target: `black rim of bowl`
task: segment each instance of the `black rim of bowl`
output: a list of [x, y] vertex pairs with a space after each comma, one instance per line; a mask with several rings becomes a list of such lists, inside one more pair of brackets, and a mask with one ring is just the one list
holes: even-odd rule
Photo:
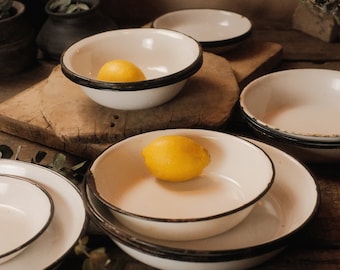
[[[266, 187], [260, 194], [250, 201], [246, 203], [235, 209], [215, 215], [197, 218], [179, 219], [174, 219], [160, 218], [144, 216], [137, 214], [131, 213], [117, 207], [111, 204], [101, 197], [99, 193], [96, 188], [94, 177], [90, 170], [85, 174], [84, 179], [87, 183], [88, 187], [96, 198], [98, 200], [109, 208], [118, 213], [120, 213], [130, 217], [138, 218], [149, 221], [162, 222], [177, 223], [196, 222], [214, 219], [223, 217], [229, 215], [233, 214], [246, 208], [252, 205], [258, 201], [263, 198], [263, 197], [270, 189], [274, 181], [275, 175], [275, 170], [273, 173], [271, 180]], [[272, 167], [274, 171], [274, 165], [272, 163]]]
[[[233, 12], [224, 10], [212, 9], [206, 9], [212, 11], [213, 10], [221, 12], [228, 12], [241, 16], [249, 21], [250, 26], [248, 30], [241, 34], [237, 36], [230, 38], [221, 40], [201, 41], [197, 40], [201, 45], [204, 49], [211, 49], [219, 47], [222, 47], [230, 45], [234, 45], [240, 42], [249, 37], [252, 33], [253, 26], [250, 20], [244, 16], [240, 14]], [[181, 12], [179, 11], [176, 11], [164, 14], [152, 21], [151, 26], [152, 28], [161, 29], [163, 29], [160, 27], [156, 27], [155, 24], [156, 20], [171, 13]], [[196, 10], [200, 11], [205, 9], [189, 9], [192, 10]], [[167, 28], [163, 28], [166, 29], [172, 30], [173, 29]], [[183, 11], [187, 11], [189, 10], [185, 10]], [[174, 30], [172, 31], [176, 31], [178, 30]]]
[[203, 48], [209, 48], [222, 47], [236, 44], [242, 41], [251, 36], [252, 32], [252, 29], [249, 29], [249, 31], [239, 36], [229, 39], [217, 41], [199, 41]]
[[69, 79], [77, 84], [92, 88], [99, 90], [110, 91], [135, 91], [151, 89], [155, 88], [169, 85], [177, 83], [188, 78], [197, 72], [201, 67], [203, 63], [203, 52], [201, 44], [192, 38], [184, 34], [182, 34], [191, 39], [197, 44], [198, 52], [197, 56], [193, 63], [181, 70], [163, 77], [147, 80], [135, 82], [119, 83], [101, 81], [87, 78], [76, 73], [70, 70], [65, 64], [63, 59], [67, 50], [67, 48], [62, 54], [60, 60], [61, 68], [64, 75]]
[[[294, 236], [308, 225], [318, 210], [320, 202], [320, 195], [317, 196], [317, 200], [312, 212], [308, 217], [299, 227], [282, 237], [259, 245], [231, 250], [200, 251], [196, 250], [176, 248], [164, 246], [143, 240], [137, 235], [133, 235], [121, 228], [111, 223], [95, 209], [89, 200], [89, 195], [87, 189], [86, 179], [83, 183], [83, 187], [85, 206], [92, 221], [108, 235], [113, 240], [145, 254], [162, 258], [173, 260], [189, 262], [222, 262], [239, 260], [252, 258], [258, 256], [277, 251], [284, 248], [291, 241]], [[319, 187], [314, 177], [311, 174], [318, 194], [320, 194]], [[102, 204], [93, 193], [92, 196], [101, 204]]]
[[48, 200], [50, 204], [50, 214], [45, 223], [36, 233], [35, 235], [17, 247], [0, 255], [0, 259], [2, 259], [8, 256], [10, 256], [21, 250], [22, 250], [27, 247], [42, 235], [47, 229], [51, 223], [54, 213], [55, 209], [53, 200], [51, 196], [43, 186], [37, 183], [30, 179], [24, 177], [8, 174], [2, 174], [1, 172], [0, 176], [3, 176], [26, 182], [34, 186], [41, 191]]
[[241, 112], [243, 117], [246, 121], [253, 129], [267, 137], [276, 140], [280, 142], [287, 143], [298, 146], [302, 147], [320, 149], [340, 149], [340, 140], [332, 142], [333, 141], [321, 141], [302, 139], [293, 136], [289, 136], [289, 134], [284, 134], [284, 133], [264, 125], [260, 124], [256, 119], [251, 117], [244, 111], [241, 106]]

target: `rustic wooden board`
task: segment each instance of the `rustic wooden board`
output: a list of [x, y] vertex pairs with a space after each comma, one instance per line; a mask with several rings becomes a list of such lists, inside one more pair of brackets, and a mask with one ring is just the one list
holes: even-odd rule
[[[183, 118], [182, 112], [187, 109], [188, 104], [196, 106], [195, 99], [186, 98], [185, 91], [176, 111], [169, 104], [163, 108], [150, 109], [149, 113], [140, 114], [133, 116], [133, 112], [125, 112], [117, 118], [117, 113], [93, 103], [89, 100], [82, 99], [87, 105], [81, 109], [70, 110], [70, 105], [76, 106], [72, 102], [64, 112], [65, 104], [56, 99], [49, 103], [54, 105], [53, 111], [50, 106], [46, 106], [46, 99], [59, 98], [54, 95], [58, 92], [50, 93], [52, 96], [42, 98], [42, 92], [46, 90], [47, 85], [56, 79], [52, 75], [61, 74], [57, 66], [49, 78], [31, 87], [12, 98], [0, 104], [0, 130], [27, 139], [64, 151], [89, 158], [94, 158], [109, 145], [121, 139], [137, 133], [160, 128], [193, 127], [200, 126], [217, 127], [228, 119], [231, 110], [238, 98], [239, 90], [235, 82], [225, 82], [233, 95], [224, 101], [229, 103], [227, 107], [218, 107], [222, 112], [212, 115], [201, 113], [199, 117], [191, 111], [190, 117]], [[225, 55], [229, 61], [215, 55], [208, 55], [211, 61], [218, 59], [218, 63], [228, 67], [222, 74], [230, 79], [232, 75], [240, 85], [251, 78], [259, 76], [271, 70], [281, 60], [282, 52], [282, 45], [266, 42], [249, 46], [244, 50], [233, 50], [233, 54]], [[127, 125], [128, 118], [130, 128], [124, 128], [124, 132], [106, 132], [102, 129], [94, 134], [83, 128], [86, 121], [86, 126], [93, 126], [93, 122], [79, 115], [80, 110], [86, 110], [90, 107], [94, 115], [104, 115], [110, 126], [118, 125], [116, 127]], [[168, 115], [170, 109], [172, 113], [172, 119], [178, 119], [170, 124], [167, 117], [167, 122], [162, 121], [161, 117], [154, 117], [156, 112]], [[59, 124], [61, 119], [68, 119], [68, 127]], [[188, 83], [188, 90], [193, 85], [200, 84], [194, 81]], [[215, 66], [215, 72], [222, 70], [219, 64]], [[78, 127], [70, 132], [70, 124]], [[67, 95], [64, 88], [59, 87], [64, 95]], [[152, 116], [152, 122], [144, 119]], [[69, 98], [63, 96], [64, 102]], [[208, 105], [212, 108], [217, 104]], [[81, 130], [81, 136], [76, 133]], [[207, 97], [205, 92], [200, 93]], [[71, 88], [76, 87], [72, 84]], [[203, 75], [200, 80], [204, 79]]]
[[228, 118], [235, 103], [238, 99], [239, 91], [239, 86], [229, 62], [225, 58], [209, 53], [204, 53], [204, 61], [201, 69], [189, 79], [183, 89], [175, 98], [163, 105], [150, 109], [131, 111], [109, 109], [95, 103], [85, 95], [79, 86], [71, 82], [63, 75], [59, 66], [53, 70], [46, 84], [41, 91], [41, 112], [54, 131], [63, 141], [73, 143], [110, 143], [139, 133], [157, 129], [172, 128], [202, 127], [207, 128], [215, 128], [222, 125]]

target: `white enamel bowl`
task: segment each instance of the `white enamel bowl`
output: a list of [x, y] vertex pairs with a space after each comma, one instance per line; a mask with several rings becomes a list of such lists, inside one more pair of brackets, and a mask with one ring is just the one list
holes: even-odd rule
[[290, 152], [295, 152], [300, 154], [301, 158], [312, 160], [320, 156], [319, 160], [340, 160], [340, 126], [338, 123], [338, 116], [340, 113], [340, 108], [338, 102], [340, 99], [340, 71], [316, 69], [295, 69], [271, 73], [255, 80], [245, 87], [240, 96], [240, 105], [242, 114], [252, 127], [274, 143], [283, 147], [290, 149]]
[[252, 25], [248, 18], [236, 13], [228, 11], [215, 9], [185, 9], [167, 13], [155, 19], [151, 25], [155, 28], [170, 29], [184, 33], [196, 39], [202, 46], [204, 50], [216, 53], [221, 53], [230, 50], [236, 46], [251, 35]]
[[[121, 222], [133, 230], [140, 233], [154, 238], [170, 240], [190, 240], [204, 238], [221, 233], [232, 228], [241, 222], [251, 211], [255, 203], [267, 193], [273, 183], [274, 169], [271, 161], [266, 153], [252, 143], [235, 136], [214, 131], [194, 129], [175, 129], [150, 132], [134, 136], [115, 144], [102, 153], [93, 163], [87, 176], [87, 180], [92, 192], [108, 207]], [[193, 139], [207, 149], [211, 157], [211, 161], [201, 175], [189, 181], [176, 183], [159, 180], [150, 174], [146, 167], [141, 154], [143, 148], [153, 140], [164, 135], [182, 135]]]
[[40, 186], [26, 179], [22, 178], [0, 175], [0, 237], [1, 241], [0, 248], [0, 264], [1, 264], [13, 258], [25, 249], [37, 239], [46, 230], [52, 219], [53, 213], [53, 201], [47, 192]]
[[[185, 84], [186, 80], [199, 70], [203, 60], [201, 47], [197, 41], [190, 37], [181, 33], [169, 30], [145, 28], [137, 28], [135, 29], [123, 29], [110, 31], [94, 35], [83, 39], [69, 47], [61, 56], [61, 64], [62, 70], [66, 77], [80, 86], [89, 97], [98, 104], [114, 109], [131, 110], [145, 109], [160, 105], [174, 98], [181, 90]], [[113, 83], [100, 81], [96, 79], [100, 67], [105, 63], [115, 59], [124, 59], [132, 62], [141, 68], [147, 79], [143, 81], [124, 83]]]
[[46, 190], [51, 197], [54, 205], [54, 212], [53, 217], [47, 229], [34, 241], [24, 250], [14, 258], [5, 262], [0, 265], [0, 270], [37, 269], [56, 269], [60, 264], [63, 258], [72, 248], [77, 242], [79, 238], [84, 232], [87, 222], [86, 214], [82, 197], [77, 187], [64, 177], [57, 173], [40, 165], [14, 160], [4, 159], [0, 159], [0, 174], [12, 177], [23, 177], [41, 186]]
[[312, 219], [316, 215], [320, 199], [320, 192], [315, 180], [308, 170], [293, 157], [278, 149], [260, 142], [252, 141], [268, 153], [274, 164], [276, 173], [274, 182], [269, 192], [260, 200], [256, 204], [249, 216], [238, 226], [222, 234], [200, 240], [190, 241], [163, 241], [144, 236], [130, 230], [119, 222], [106, 207], [92, 193], [88, 186], [84, 189], [88, 192], [84, 197], [86, 206], [91, 219], [96, 224], [124, 251], [136, 259], [157, 269], [170, 270], [185, 270], [189, 269], [202, 270], [231, 270], [248, 269], [264, 262], [276, 255], [289, 244], [294, 238]]

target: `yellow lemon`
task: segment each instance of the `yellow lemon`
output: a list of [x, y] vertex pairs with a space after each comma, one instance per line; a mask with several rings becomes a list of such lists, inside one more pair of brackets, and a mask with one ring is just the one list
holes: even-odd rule
[[203, 170], [210, 162], [210, 156], [207, 150], [195, 141], [185, 136], [173, 135], [169, 135], [167, 136], [162, 136], [156, 139], [143, 148], [142, 153], [146, 166], [152, 175], [162, 180], [173, 181], [184, 181], [189, 180], [201, 174]]
[[118, 59], [119, 60], [113, 60], [105, 63], [100, 69], [98, 73], [97, 78], [99, 80], [111, 82], [133, 82], [145, 80], [146, 78], [142, 70], [133, 63], [126, 60], [122, 60]]

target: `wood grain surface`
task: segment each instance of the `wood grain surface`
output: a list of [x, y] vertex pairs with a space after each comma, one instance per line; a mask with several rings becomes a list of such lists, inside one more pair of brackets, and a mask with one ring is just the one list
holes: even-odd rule
[[200, 71], [188, 80], [184, 90], [170, 102], [156, 108], [137, 111], [121, 111], [105, 108], [93, 102], [81, 91], [80, 87], [67, 80], [63, 75], [58, 64], [52, 71], [48, 78], [30, 87], [0, 104], [0, 130], [4, 132], [40, 143], [73, 154], [90, 158], [94, 158], [109, 145], [129, 136], [152, 130], [168, 128], [189, 128], [194, 127], [217, 128], [227, 121], [234, 106], [238, 99], [240, 88], [250, 80], [269, 71], [280, 62], [282, 54], [282, 45], [265, 41], [260, 43], [243, 43], [247, 50], [242, 46], [222, 56], [204, 52], [204, 63]]

